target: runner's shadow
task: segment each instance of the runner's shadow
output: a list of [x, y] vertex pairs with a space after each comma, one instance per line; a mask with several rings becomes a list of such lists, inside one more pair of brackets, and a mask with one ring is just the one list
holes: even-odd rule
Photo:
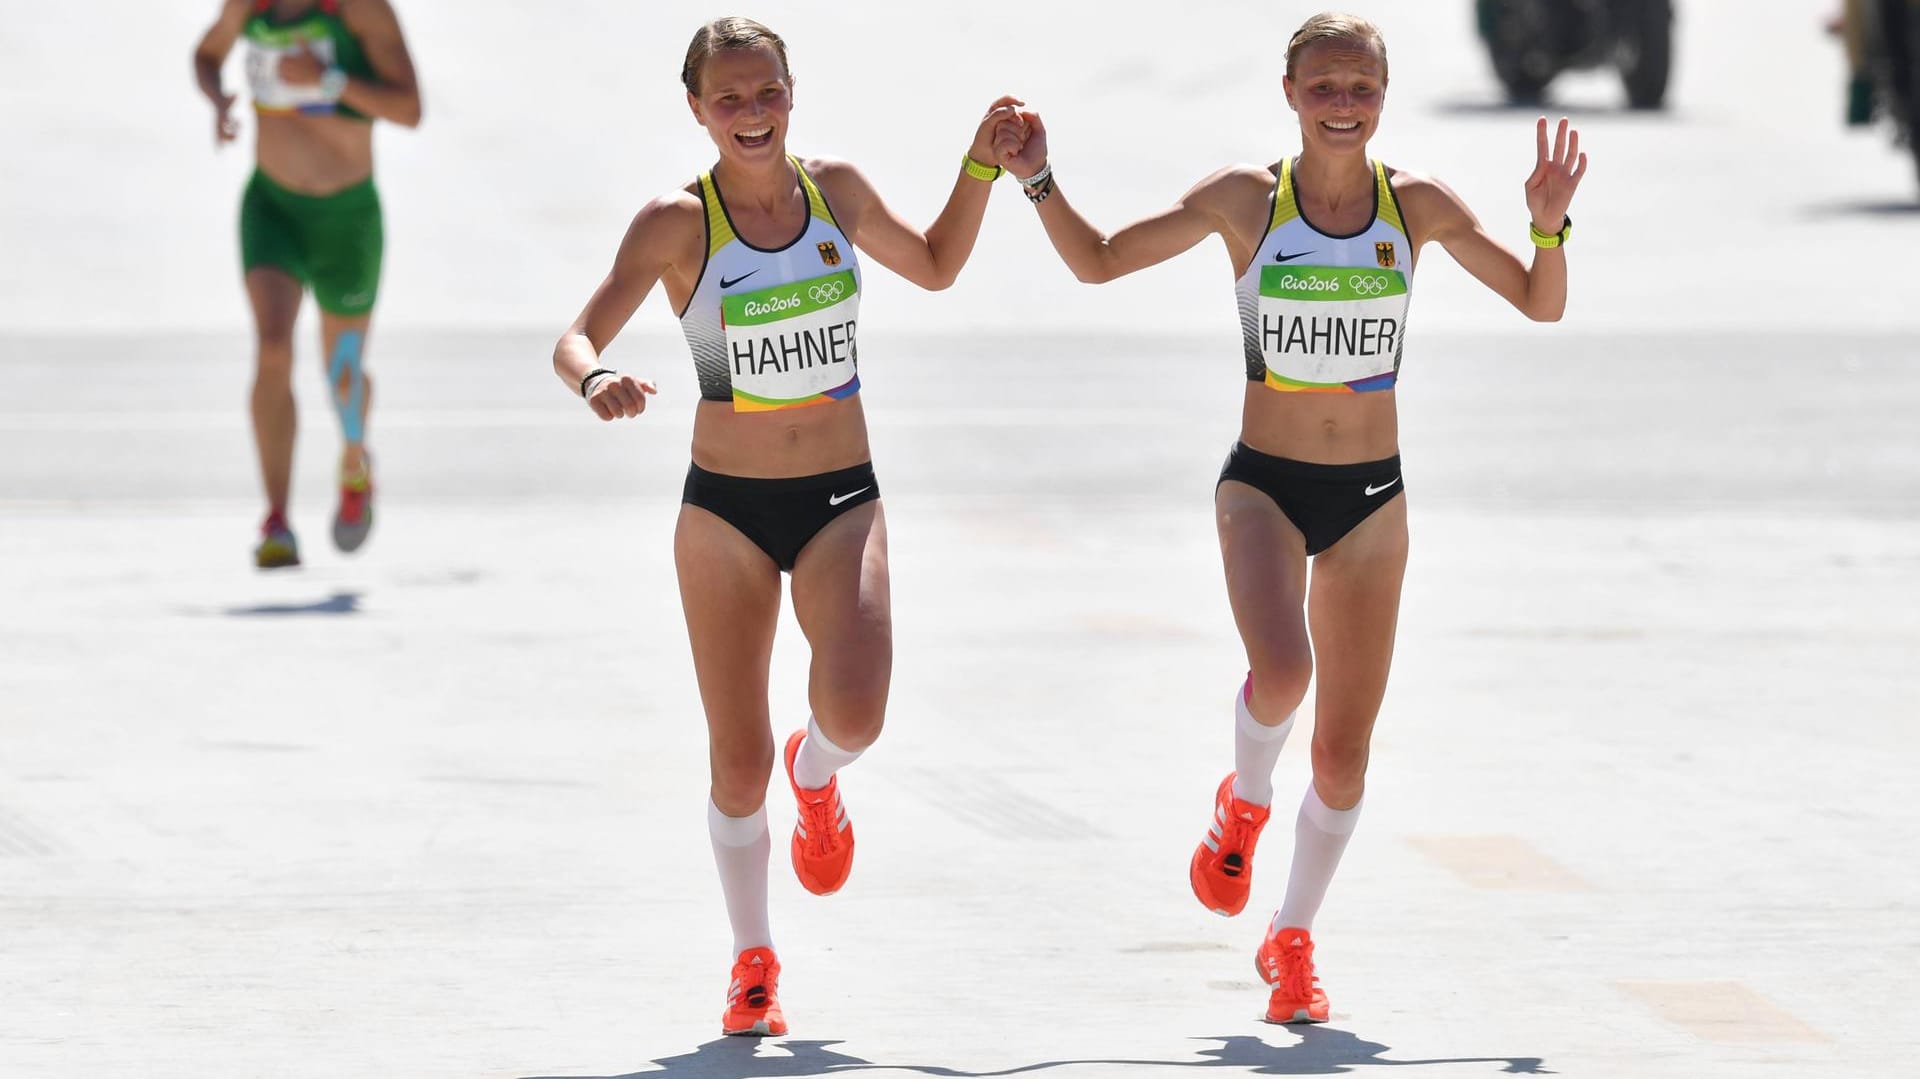
[[296, 603], [264, 604], [227, 608], [222, 612], [228, 617], [256, 617], [312, 615], [351, 615], [360, 613], [361, 592], [337, 592], [328, 598], [310, 603]]
[[935, 1065], [877, 1063], [827, 1049], [840, 1041], [775, 1041], [789, 1056], [759, 1056], [755, 1039], [722, 1038], [702, 1045], [691, 1053], [653, 1060], [661, 1069], [610, 1076], [532, 1076], [525, 1079], [780, 1079], [828, 1075], [878, 1069], [913, 1072], [942, 1079], [987, 1079], [1040, 1073], [1059, 1068], [1085, 1066], [1203, 1069], [1246, 1075], [1341, 1075], [1368, 1068], [1482, 1063], [1503, 1065], [1498, 1074], [1554, 1075], [1539, 1057], [1487, 1057], [1395, 1059], [1384, 1056], [1392, 1048], [1337, 1029], [1316, 1025], [1299, 1029], [1300, 1041], [1289, 1047], [1275, 1047], [1256, 1037], [1246, 1035], [1205, 1037], [1194, 1040], [1220, 1043], [1217, 1048], [1197, 1052], [1198, 1059], [1177, 1060], [1082, 1058], [1045, 1061], [994, 1071], [971, 1071]]
[[1539, 1057], [1476, 1057], [1401, 1060], [1384, 1057], [1391, 1047], [1362, 1039], [1349, 1032], [1324, 1026], [1295, 1027], [1301, 1040], [1292, 1046], [1276, 1047], [1257, 1037], [1245, 1035], [1204, 1037], [1194, 1040], [1219, 1042], [1219, 1047], [1198, 1052], [1199, 1060], [1080, 1059], [1051, 1061], [993, 1072], [970, 1072], [902, 1067], [934, 1075], [979, 1079], [1027, 1074], [1043, 1070], [1078, 1065], [1093, 1065], [1225, 1070], [1230, 1074], [1256, 1075], [1336, 1075], [1352, 1073], [1361, 1068], [1479, 1063], [1502, 1064], [1502, 1074], [1552, 1074]]
[[1198, 1053], [1208, 1061], [1185, 1066], [1195, 1067], [1221, 1066], [1247, 1069], [1249, 1075], [1318, 1075], [1347, 1074], [1358, 1068], [1478, 1063], [1503, 1064], [1500, 1074], [1555, 1074], [1544, 1067], [1543, 1057], [1481, 1057], [1414, 1059], [1396, 1059], [1383, 1056], [1392, 1049], [1384, 1044], [1365, 1040], [1350, 1032], [1322, 1025], [1296, 1027], [1302, 1039], [1291, 1047], [1275, 1047], [1252, 1036], [1228, 1036], [1199, 1039], [1220, 1042], [1220, 1047]]
[[840, 1041], [781, 1040], [767, 1043], [783, 1049], [788, 1055], [759, 1055], [760, 1038], [722, 1037], [699, 1046], [692, 1052], [651, 1061], [660, 1068], [614, 1076], [529, 1076], [524, 1079], [778, 1079], [825, 1075], [841, 1072], [882, 1067], [866, 1060], [828, 1049]]

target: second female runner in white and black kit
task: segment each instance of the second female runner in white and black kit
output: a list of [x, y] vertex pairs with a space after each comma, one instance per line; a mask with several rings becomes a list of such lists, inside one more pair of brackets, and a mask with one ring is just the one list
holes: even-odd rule
[[1221, 236], [1233, 265], [1248, 368], [1240, 434], [1216, 485], [1215, 507], [1229, 597], [1250, 670], [1235, 696], [1235, 769], [1217, 786], [1209, 828], [1190, 860], [1190, 883], [1199, 902], [1222, 915], [1237, 915], [1248, 901], [1255, 844], [1270, 812], [1272, 770], [1311, 678], [1316, 684], [1311, 784], [1302, 797], [1286, 894], [1255, 957], [1261, 977], [1272, 987], [1266, 1016], [1274, 1022], [1325, 1021], [1330, 1011], [1315, 972], [1311, 926], [1360, 811], [1372, 730], [1385, 693], [1408, 547], [1405, 487], [1400, 468], [1395, 395], [1416, 256], [1429, 241], [1438, 244], [1474, 277], [1533, 319], [1558, 320], [1566, 304], [1566, 212], [1586, 163], [1564, 119], [1550, 151], [1544, 118], [1536, 126], [1536, 164], [1524, 187], [1534, 252], [1530, 265], [1489, 235], [1456, 195], [1437, 180], [1383, 165], [1366, 154], [1387, 97], [1387, 51], [1378, 29], [1354, 15], [1324, 14], [1310, 19], [1290, 38], [1280, 90], [1298, 118], [1300, 152], [1269, 166], [1234, 166], [1209, 175], [1170, 208], [1106, 236], [1086, 222], [1054, 184], [1040, 117], [1023, 112], [1030, 134], [1022, 150], [1001, 160], [1022, 180], [1057, 251], [1082, 281], [1101, 282], [1168, 260], [1213, 235]]

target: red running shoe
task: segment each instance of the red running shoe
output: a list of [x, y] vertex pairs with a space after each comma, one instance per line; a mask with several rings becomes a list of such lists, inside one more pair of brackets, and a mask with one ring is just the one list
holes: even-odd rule
[[778, 1036], [789, 1031], [776, 995], [780, 966], [772, 948], [760, 947], [740, 952], [732, 969], [727, 1005], [722, 1019], [723, 1035]]
[[790, 845], [791, 858], [797, 877], [806, 889], [816, 895], [831, 895], [842, 887], [850, 876], [855, 840], [848, 815], [839, 795], [836, 776], [821, 788], [813, 790], [801, 789], [793, 778], [795, 758], [805, 737], [805, 731], [795, 731], [785, 744], [784, 761], [799, 811]]
[[1259, 836], [1269, 817], [1269, 807], [1256, 805], [1235, 797], [1232, 789], [1235, 775], [1231, 772], [1221, 783], [1216, 792], [1214, 817], [1207, 834], [1196, 849], [1190, 864], [1190, 882], [1194, 893], [1204, 907], [1218, 914], [1229, 917], [1239, 914], [1246, 906], [1251, 886], [1252, 861]]
[[1313, 959], [1314, 946], [1309, 931], [1299, 928], [1274, 929], [1270, 928], [1256, 955], [1256, 967], [1261, 978], [1273, 988], [1265, 1018], [1268, 1023], [1282, 1024], [1327, 1022], [1330, 1012], [1327, 994], [1318, 986]]

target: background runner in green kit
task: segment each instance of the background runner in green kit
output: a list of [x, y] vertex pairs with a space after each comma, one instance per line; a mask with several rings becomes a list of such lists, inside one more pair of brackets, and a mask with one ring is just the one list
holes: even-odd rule
[[232, 114], [236, 96], [223, 88], [222, 67], [237, 44], [245, 44], [245, 74], [257, 124], [254, 171], [243, 193], [239, 218], [241, 261], [256, 330], [257, 364], [250, 411], [268, 507], [254, 556], [261, 569], [299, 565], [300, 557], [288, 513], [297, 414], [292, 391], [293, 329], [306, 288], [311, 287], [320, 311], [321, 341], [331, 401], [343, 434], [338, 498], [331, 536], [341, 551], [358, 550], [373, 526], [373, 487], [365, 438], [373, 387], [365, 367], [365, 351], [385, 247], [381, 202], [373, 177], [371, 120], [379, 119], [414, 127], [421, 121], [421, 102], [411, 58], [390, 0], [226, 0], [194, 53], [199, 88], [214, 107], [216, 145], [236, 140], [240, 126]]

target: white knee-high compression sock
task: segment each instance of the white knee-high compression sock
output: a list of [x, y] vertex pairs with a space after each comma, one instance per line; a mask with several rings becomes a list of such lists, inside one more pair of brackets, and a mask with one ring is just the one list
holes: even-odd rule
[[793, 772], [795, 782], [802, 790], [816, 790], [825, 787], [839, 769], [858, 759], [865, 750], [848, 751], [836, 745], [821, 731], [815, 718], [810, 715], [805, 738], [795, 756]]
[[772, 946], [768, 909], [768, 866], [771, 844], [765, 806], [746, 817], [728, 817], [709, 799], [708, 824], [713, 851], [732, 932], [734, 955], [751, 948]]
[[1296, 822], [1295, 848], [1285, 897], [1271, 924], [1270, 929], [1298, 928], [1310, 930], [1359, 816], [1364, 800], [1347, 810], [1334, 810], [1325, 805], [1310, 779]]
[[1278, 725], [1270, 726], [1259, 723], [1250, 711], [1251, 675], [1235, 697], [1235, 725], [1234, 750], [1236, 775], [1233, 786], [1233, 796], [1256, 805], [1270, 805], [1273, 795], [1271, 777], [1286, 740], [1294, 724], [1295, 715], [1291, 714]]

